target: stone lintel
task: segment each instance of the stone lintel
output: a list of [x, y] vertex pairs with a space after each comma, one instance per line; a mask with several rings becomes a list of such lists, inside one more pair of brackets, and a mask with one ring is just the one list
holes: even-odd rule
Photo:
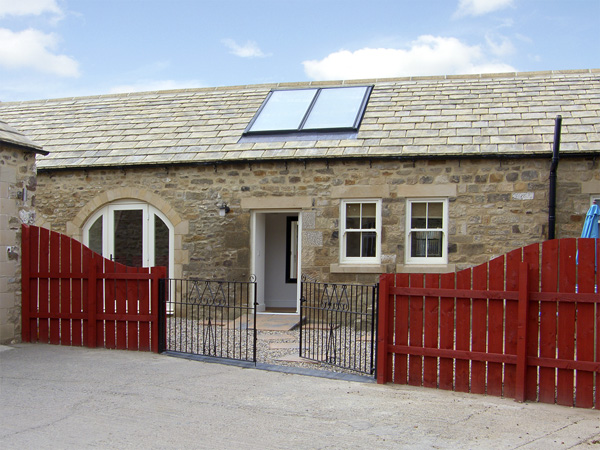
[[241, 198], [241, 208], [244, 209], [310, 209], [312, 206], [312, 198], [307, 196], [284, 197], [276, 196], [270, 196], [264, 197]]
[[406, 185], [398, 186], [396, 190], [398, 197], [455, 197], [457, 194], [457, 185], [453, 184], [447, 184], [445, 185]]
[[332, 187], [331, 192], [331, 198], [342, 198], [346, 199], [353, 198], [388, 198], [390, 194], [389, 186], [385, 185], [376, 185], [372, 186], [340, 186]]

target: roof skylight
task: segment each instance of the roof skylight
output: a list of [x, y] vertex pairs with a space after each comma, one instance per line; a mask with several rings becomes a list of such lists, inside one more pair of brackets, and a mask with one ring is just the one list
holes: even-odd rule
[[321, 88], [271, 91], [263, 104], [247, 128], [244, 134], [263, 134], [286, 133], [352, 131], [358, 130], [372, 86], [357, 86], [355, 87]]

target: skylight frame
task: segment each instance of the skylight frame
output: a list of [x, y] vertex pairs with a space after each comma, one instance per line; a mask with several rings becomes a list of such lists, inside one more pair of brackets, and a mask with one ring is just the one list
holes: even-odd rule
[[[270, 136], [285, 135], [290, 137], [308, 135], [314, 135], [357, 132], [364, 115], [371, 93], [373, 89], [373, 85], [358, 85], [354, 86], [311, 87], [297, 89], [285, 89], [271, 90], [268, 94], [263, 103], [254, 116], [244, 131], [242, 136]], [[363, 88], [364, 92], [352, 124], [347, 126], [327, 127], [306, 127], [306, 124], [310, 117], [318, 102], [322, 92], [328, 90], [351, 89], [354, 88]], [[252, 128], [265, 109], [269, 104], [270, 99], [278, 92], [303, 91], [309, 90], [316, 91], [304, 114], [297, 128], [279, 128], [253, 130]]]

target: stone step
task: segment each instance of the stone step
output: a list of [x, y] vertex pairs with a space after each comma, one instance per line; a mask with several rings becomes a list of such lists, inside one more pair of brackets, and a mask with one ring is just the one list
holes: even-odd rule
[[300, 363], [315, 364], [319, 364], [319, 362], [303, 358], [296, 355], [286, 355], [288, 356], [283, 356], [277, 359], [277, 361], [287, 362]]
[[269, 344], [269, 349], [275, 350], [276, 349], [297, 349], [300, 345], [296, 342], [288, 342], [290, 343], [282, 342], [272, 342], [270, 343]]
[[284, 333], [274, 334], [264, 334], [258, 333], [258, 337], [257, 335], [258, 340], [270, 341], [281, 340], [298, 340], [298, 336], [296, 335]]

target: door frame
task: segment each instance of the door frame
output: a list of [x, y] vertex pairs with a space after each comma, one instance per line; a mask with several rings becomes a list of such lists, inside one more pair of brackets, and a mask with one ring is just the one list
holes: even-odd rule
[[[251, 230], [250, 241], [250, 269], [252, 274], [256, 277], [257, 286], [256, 293], [257, 297], [254, 302], [257, 313], [280, 314], [285, 314], [287, 313], [275, 313], [265, 311], [266, 306], [264, 301], [266, 277], [265, 268], [265, 242], [264, 233], [266, 221], [266, 215], [271, 214], [292, 214], [297, 216], [298, 220], [298, 242], [297, 265], [297, 273], [302, 274], [302, 209], [297, 209], [283, 208], [281, 209], [271, 208], [269, 209], [255, 209], [251, 210], [250, 230]], [[287, 314], [299, 314], [300, 310], [301, 284], [299, 279], [296, 285], [296, 312]], [[286, 229], [281, 231], [286, 234]]]
[[155, 236], [155, 226], [154, 221], [150, 220], [155, 214], [159, 217], [167, 227], [169, 231], [169, 272], [166, 277], [174, 278], [174, 228], [170, 221], [160, 210], [149, 203], [133, 199], [122, 199], [106, 204], [94, 212], [85, 222], [82, 228], [82, 241], [84, 245], [89, 246], [89, 229], [101, 215], [103, 223], [102, 254], [105, 258], [110, 259], [111, 253], [115, 251], [112, 246], [114, 245], [114, 229], [113, 214], [115, 210], [143, 210], [143, 216], [142, 233], [143, 235], [143, 267], [150, 267], [154, 265], [155, 258], [153, 241], [149, 238]]

